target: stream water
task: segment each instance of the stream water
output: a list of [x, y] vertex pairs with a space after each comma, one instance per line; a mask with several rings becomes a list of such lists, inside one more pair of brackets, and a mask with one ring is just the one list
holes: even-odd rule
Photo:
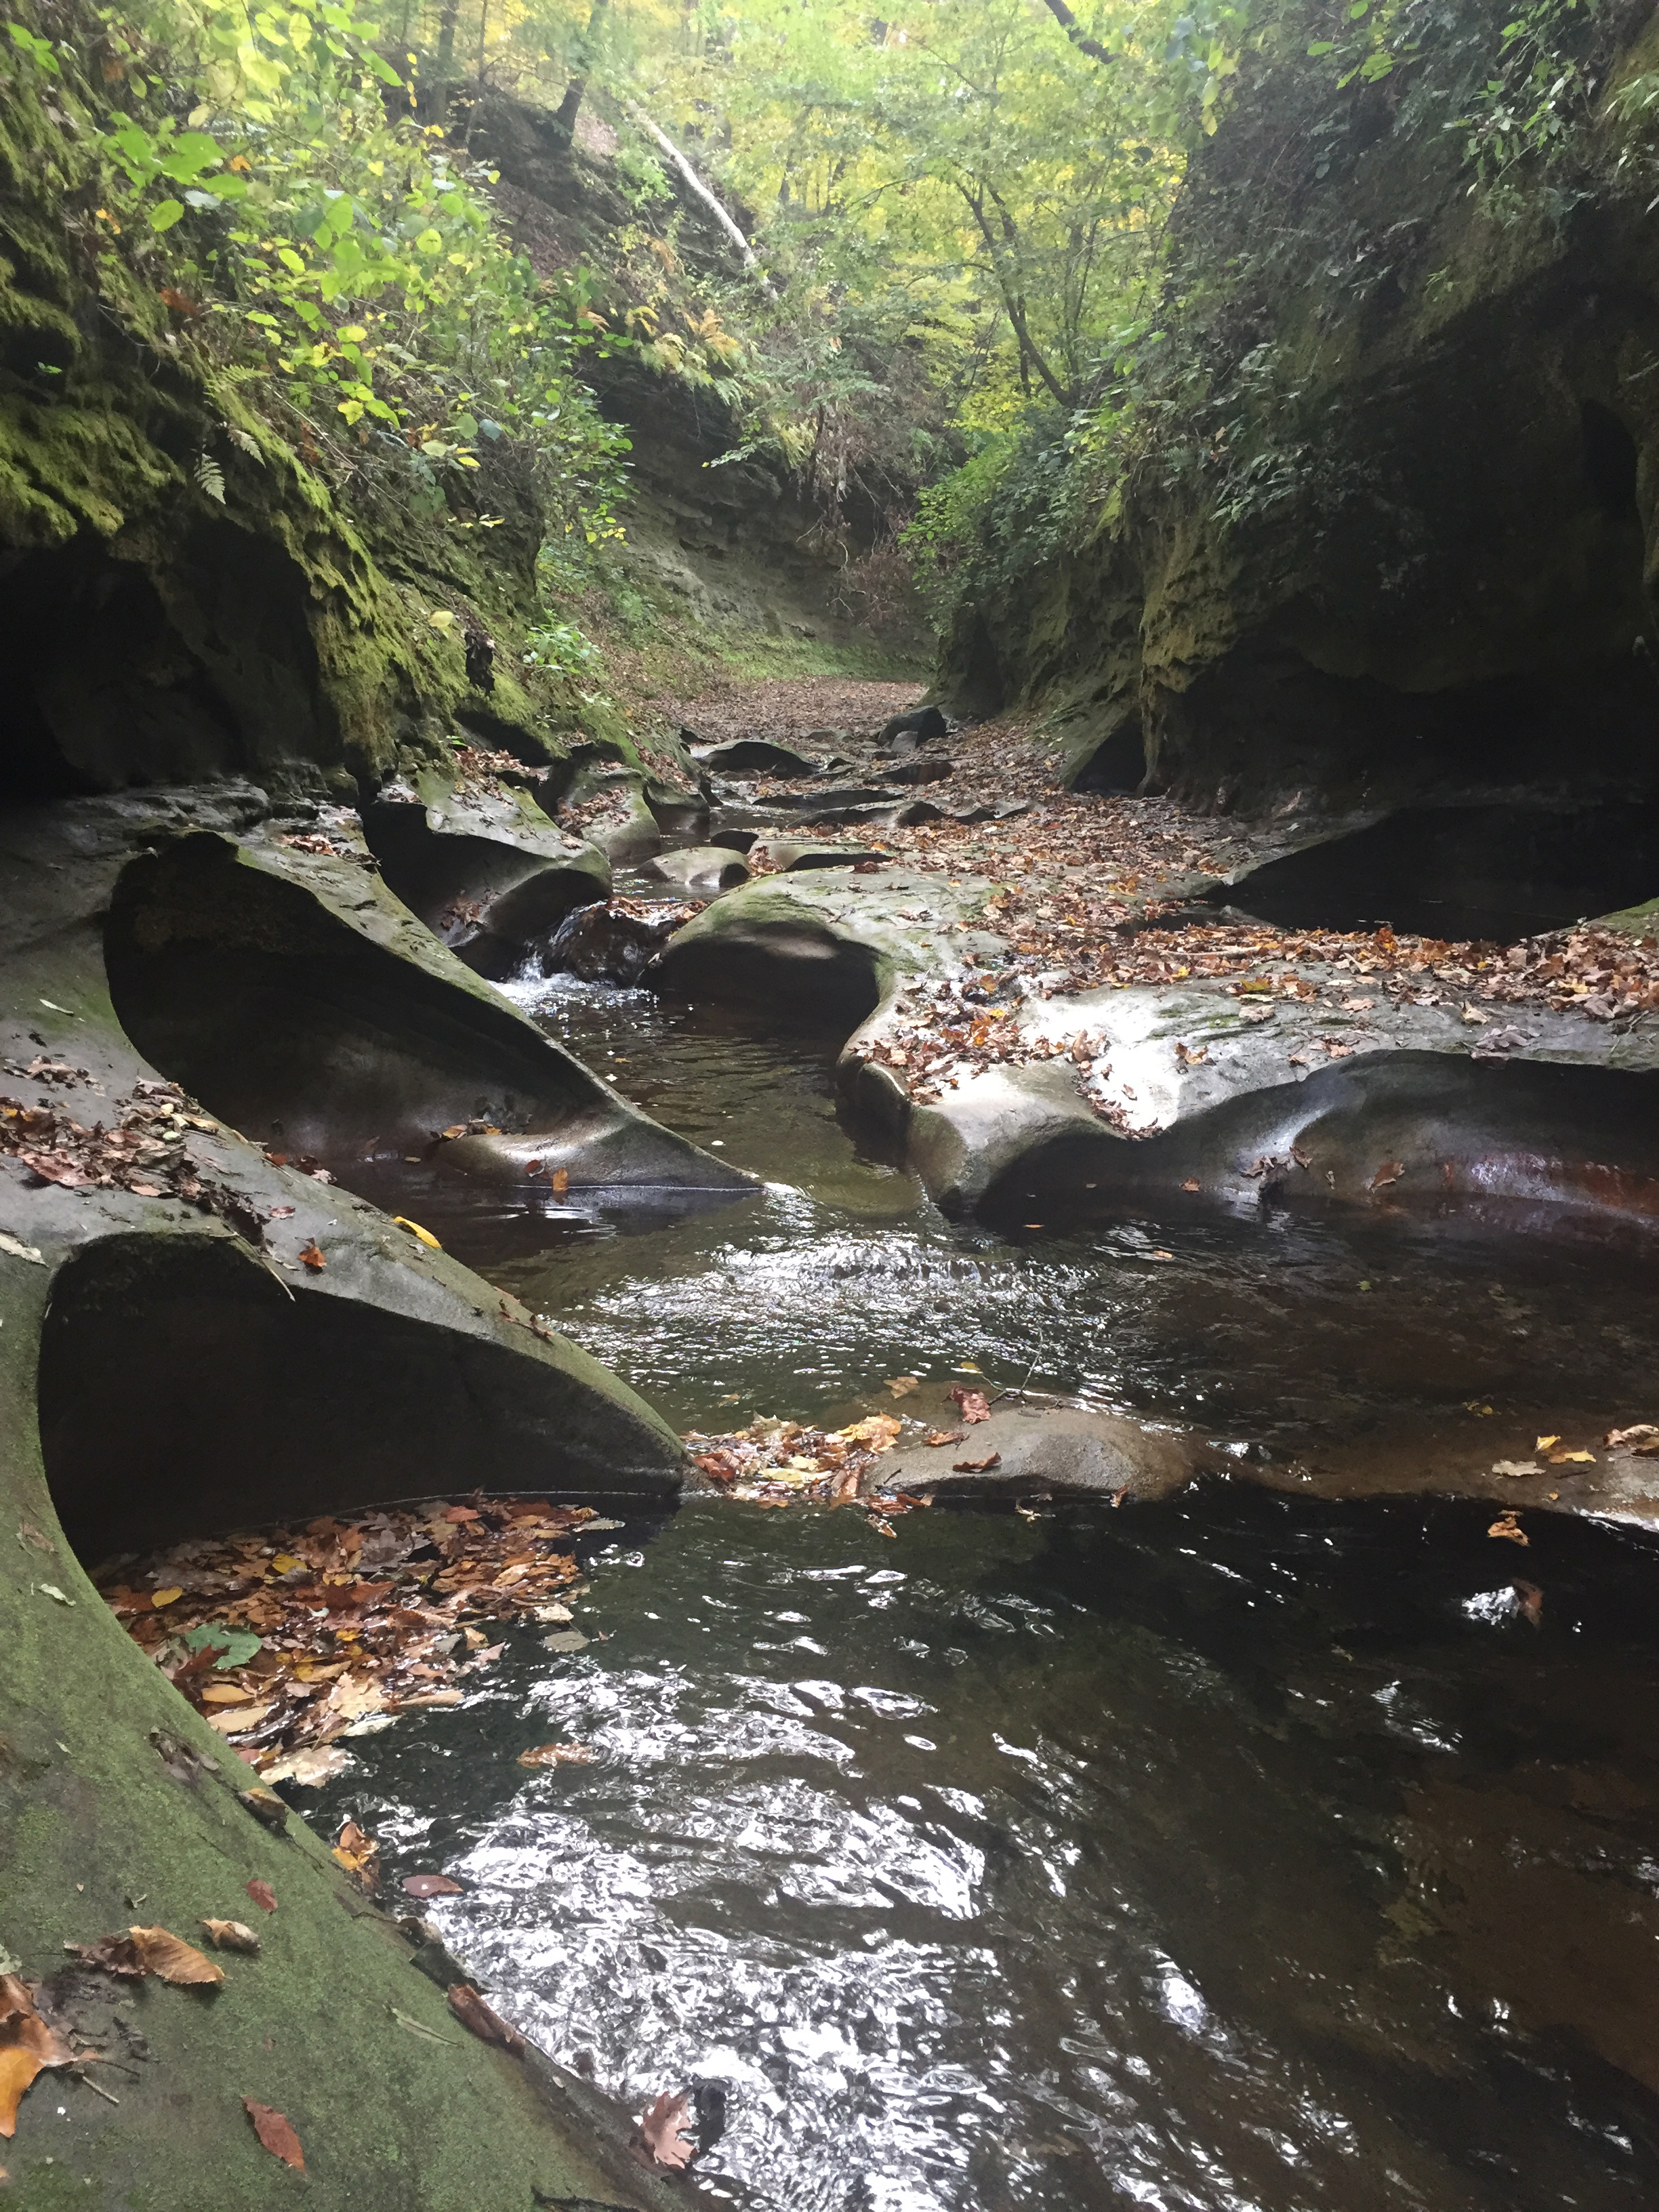
[[[583, 1651], [552, 1653], [524, 1630], [460, 1708], [414, 1714], [358, 1744], [321, 1814], [353, 1814], [382, 1839], [392, 1874], [445, 1869], [467, 1893], [429, 1907], [509, 2017], [637, 2111], [661, 2089], [696, 2087], [704, 2169], [789, 2212], [981, 2212], [1124, 2206], [1506, 2212], [1651, 2204], [1659, 2179], [1659, 1546], [1628, 1528], [1531, 1516], [1526, 1551], [1487, 1536], [1491, 1509], [1432, 1500], [1334, 1502], [1216, 1480], [1157, 1505], [911, 1513], [885, 1539], [858, 1513], [763, 1512], [708, 1500], [591, 1546]], [[1374, 1449], [1397, 1460], [1484, 1421], [1649, 1415], [1623, 1395], [1652, 1375], [1659, 1298], [1643, 1255], [1462, 1235], [1455, 1221], [1363, 1226], [1297, 1217], [993, 1231], [940, 1219], [910, 1178], [837, 1121], [827, 1042], [556, 978], [522, 994], [549, 1027], [651, 1112], [764, 1178], [755, 1197], [699, 1212], [505, 1206], [406, 1178], [390, 1196], [636, 1384], [683, 1427], [866, 1411], [901, 1372], [937, 1392], [959, 1365], [1202, 1426], [1243, 1462]], [[527, 1772], [517, 1753], [550, 1739], [591, 1746], [593, 1763]]]

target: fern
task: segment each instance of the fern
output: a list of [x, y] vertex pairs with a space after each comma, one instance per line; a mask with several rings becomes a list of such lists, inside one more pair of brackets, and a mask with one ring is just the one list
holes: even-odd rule
[[205, 453], [198, 453], [191, 465], [191, 474], [198, 489], [205, 495], [222, 505], [226, 500], [226, 489], [223, 472], [218, 463]]

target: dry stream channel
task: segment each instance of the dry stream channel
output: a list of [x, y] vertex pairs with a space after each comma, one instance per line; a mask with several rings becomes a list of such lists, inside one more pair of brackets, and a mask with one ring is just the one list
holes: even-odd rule
[[[1240, 1222], [1052, 1224], [1002, 1233], [942, 1219], [914, 1182], [837, 1120], [830, 1040], [559, 977], [512, 988], [548, 1028], [653, 1115], [765, 1179], [757, 1196], [680, 1216], [481, 1201], [413, 1170], [375, 1195], [566, 1329], [686, 1428], [729, 1430], [761, 1413], [844, 1421], [886, 1402], [884, 1378], [915, 1374], [930, 1406], [960, 1370], [1204, 1428], [1237, 1467], [1164, 1501], [912, 1511], [886, 1537], [860, 1511], [770, 1511], [708, 1498], [586, 1543], [586, 1650], [550, 1653], [526, 1626], [459, 1707], [416, 1713], [355, 1744], [351, 1770], [301, 1802], [320, 1826], [352, 1814], [381, 1839], [388, 1875], [444, 1869], [466, 1893], [426, 1906], [504, 2014], [636, 2112], [664, 2088], [695, 2091], [702, 2172], [746, 2200], [795, 2212], [1014, 2212], [1014, 2207], [1608, 2212], [1659, 2202], [1659, 1644], [1655, 1539], [1628, 1525], [1530, 1512], [1527, 1548], [1491, 1539], [1486, 1504], [1297, 1495], [1299, 1455], [1425, 1449], [1437, 1435], [1651, 1415], [1627, 1395], [1653, 1376], [1659, 1293], [1643, 1247], [1513, 1240], [1449, 1219], [1366, 1226], [1272, 1212]], [[526, 1773], [519, 1751], [553, 1737], [591, 1746], [593, 1763]]]

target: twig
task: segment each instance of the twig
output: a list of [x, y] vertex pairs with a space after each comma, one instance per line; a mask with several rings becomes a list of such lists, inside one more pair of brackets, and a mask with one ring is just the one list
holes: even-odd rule
[[75, 2078], [106, 2101], [118, 2107], [121, 2100], [94, 2081], [77, 2067], [70, 2069]]
[[1036, 1350], [1018, 1390], [1005, 1389], [999, 1392], [988, 1402], [993, 1405], [1011, 1395], [1016, 1396], [1024, 1403], [1029, 1384], [1043, 1348], [1043, 1333], [1040, 1328]]

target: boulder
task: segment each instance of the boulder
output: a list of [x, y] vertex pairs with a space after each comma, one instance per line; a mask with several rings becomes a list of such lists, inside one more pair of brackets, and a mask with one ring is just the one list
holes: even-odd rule
[[[563, 832], [526, 790], [468, 788], [428, 770], [414, 782], [387, 785], [363, 815], [368, 845], [389, 884], [437, 937], [474, 971], [496, 979], [512, 974], [530, 944], [552, 928], [571, 908], [605, 895], [610, 887], [610, 861], [593, 844]], [[345, 833], [346, 842], [361, 843], [354, 830]]]
[[898, 748], [902, 741], [909, 740], [909, 745], [937, 740], [948, 735], [950, 725], [942, 711], [937, 706], [927, 705], [890, 718], [879, 732], [876, 742], [878, 749]]
[[744, 778], [758, 775], [787, 780], [805, 780], [818, 775], [821, 764], [789, 747], [770, 740], [750, 737], [694, 748], [694, 757], [708, 771], [722, 776]]
[[947, 757], [919, 753], [896, 762], [886, 772], [886, 781], [892, 785], [913, 786], [945, 781], [953, 774], [954, 763]]
[[541, 962], [546, 973], [568, 972], [586, 981], [609, 981], [629, 988], [637, 984], [649, 963], [695, 910], [684, 904], [614, 898], [578, 909], [567, 917], [544, 950]]
[[667, 882], [705, 896], [714, 896], [747, 880], [750, 871], [742, 856], [725, 846], [701, 846], [661, 852], [649, 865], [649, 872]]
[[1218, 1464], [1218, 1455], [1191, 1437], [1086, 1407], [1052, 1406], [1006, 1398], [993, 1405], [990, 1419], [964, 1425], [956, 1405], [942, 1396], [933, 1417], [940, 1432], [960, 1437], [951, 1444], [906, 1443], [880, 1455], [872, 1470], [867, 1486], [879, 1491], [963, 1497], [1165, 1495], [1188, 1482], [1200, 1468]]

